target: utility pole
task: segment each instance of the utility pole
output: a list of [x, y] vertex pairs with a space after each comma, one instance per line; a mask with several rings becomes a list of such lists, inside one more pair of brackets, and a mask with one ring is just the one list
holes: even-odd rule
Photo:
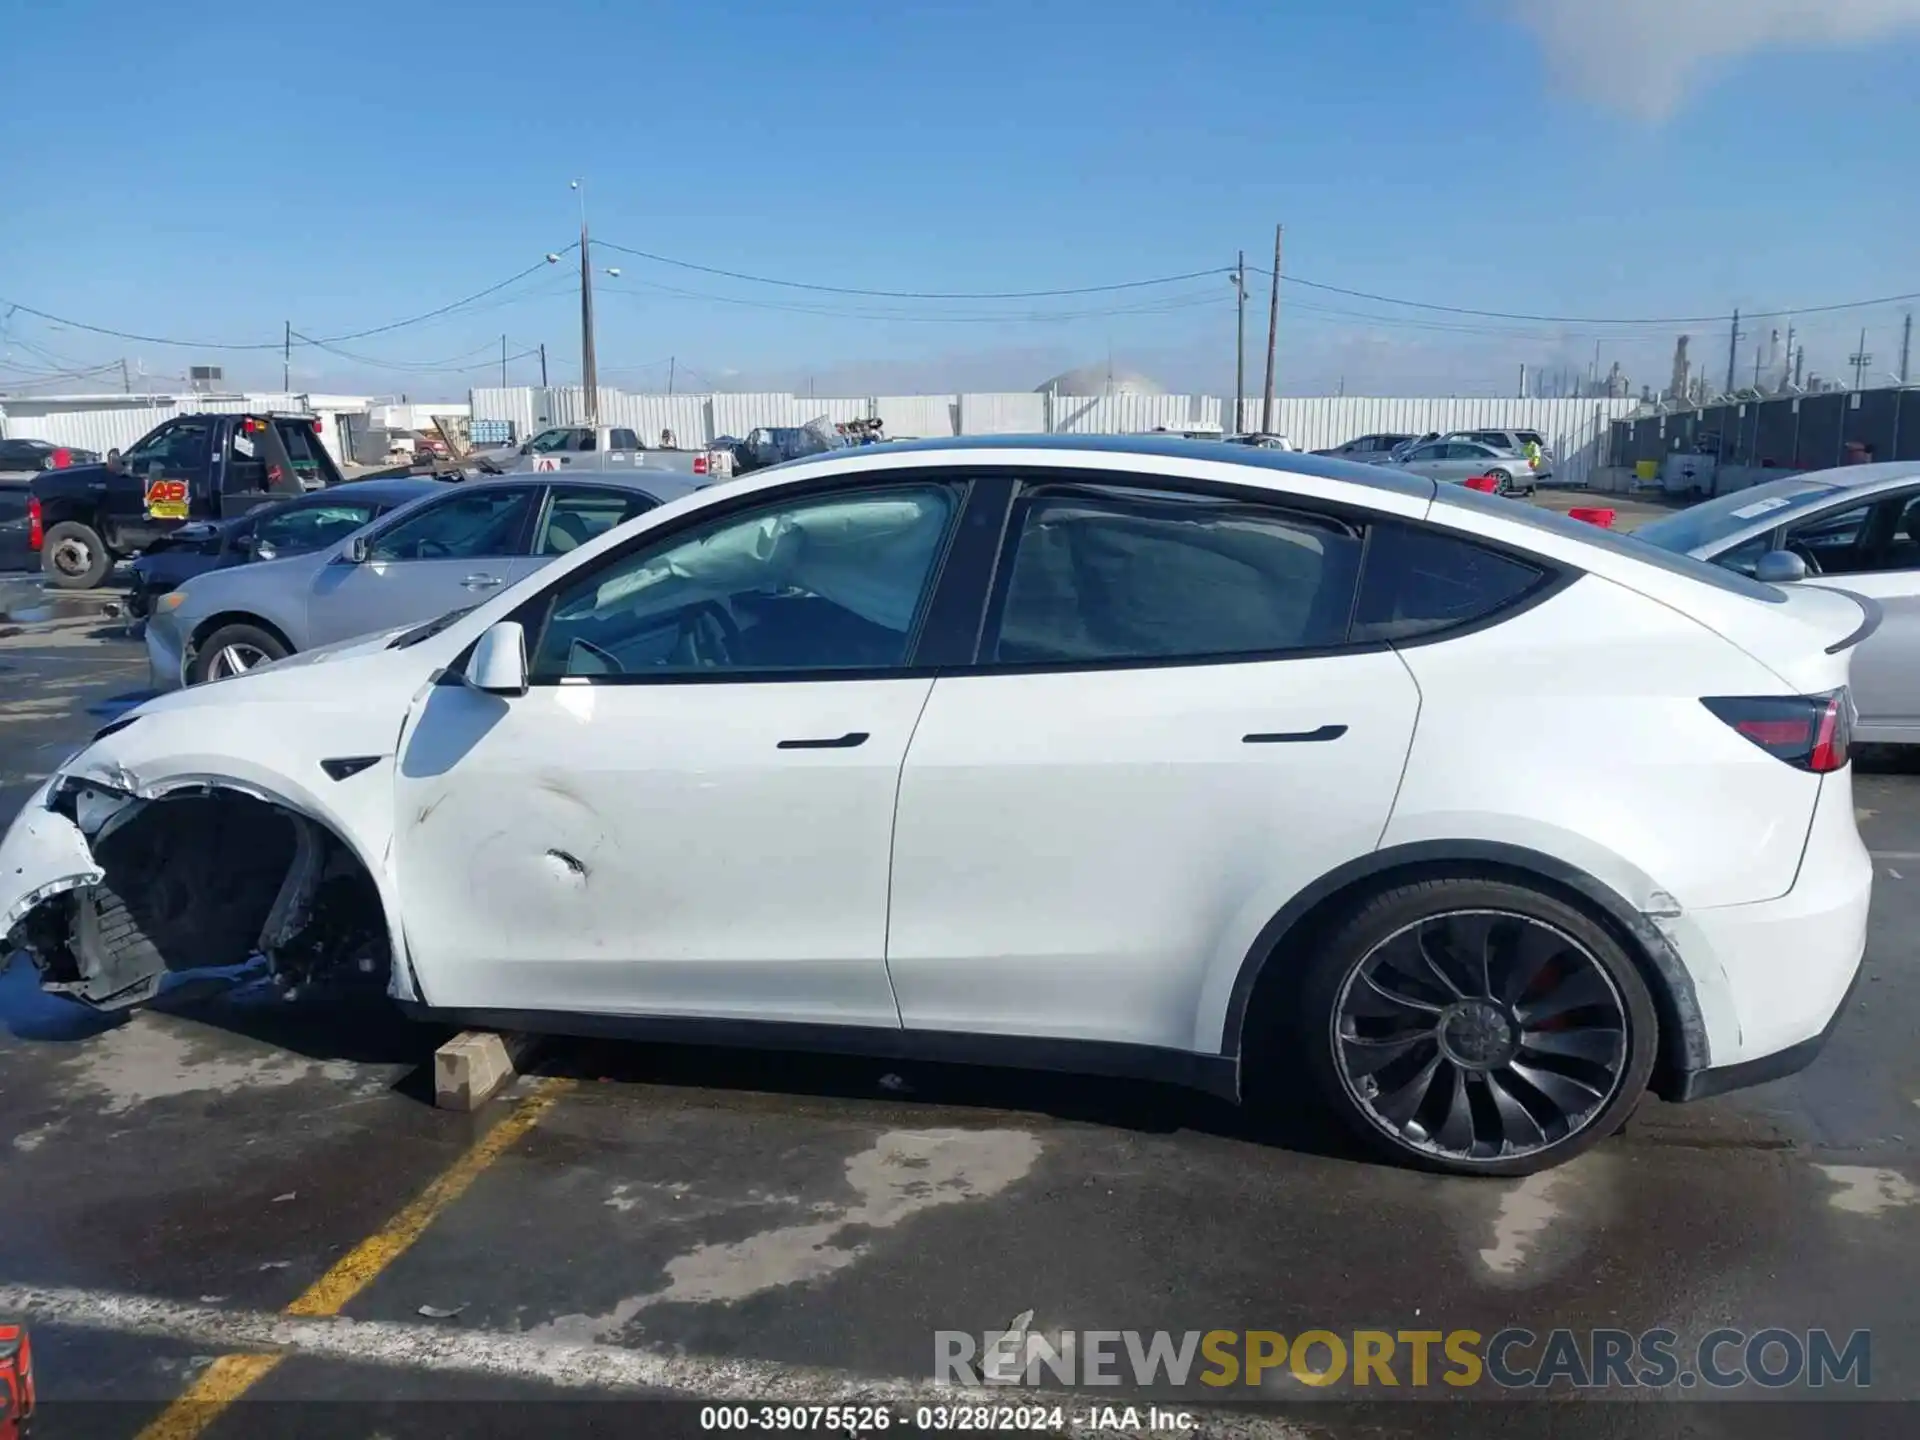
[[1229, 433], [1241, 433], [1244, 423], [1244, 348], [1246, 295], [1244, 249], [1238, 252], [1237, 263], [1233, 278], [1236, 290], [1237, 319], [1236, 340], [1235, 401], [1232, 419], [1228, 429]]
[[127, 360], [123, 357], [118, 361], [123, 385], [123, 393], [131, 394], [131, 389]]
[[507, 336], [503, 333], [501, 337], [501, 388], [506, 388], [508, 384], [508, 375]]
[[1761, 346], [1756, 345], [1755, 355], [1753, 387], [1757, 391], [1760, 387], [1763, 351]]
[[1281, 273], [1283, 227], [1276, 224], [1276, 232], [1270, 303], [1269, 328], [1263, 402], [1262, 434], [1272, 434], [1274, 422], [1275, 374], [1280, 277]]
[[546, 348], [543, 342], [538, 347], [539, 351], [541, 382], [542, 389], [548, 388], [548, 378], [546, 352]]
[[283, 392], [290, 392], [290, 360], [291, 328], [290, 319], [285, 324], [283, 339]]
[[598, 427], [597, 369], [594, 343], [590, 246], [583, 182], [575, 180], [572, 187], [580, 193], [581, 312], [582, 316], [582, 381], [585, 393], [586, 423], [589, 427]]
[[1855, 370], [1855, 384], [1853, 388], [1857, 391], [1862, 388], [1864, 370], [1873, 357], [1865, 350], [1865, 337], [1866, 331], [1864, 326], [1860, 333], [1859, 343], [1855, 353], [1848, 357]]
[[675, 393], [675, 388], [677, 365], [677, 357], [670, 356], [669, 365], [669, 381], [668, 393], [671, 398]]
[[1804, 344], [1795, 349], [1793, 360], [1793, 382], [1796, 389], [1801, 388], [1803, 384], [1804, 364]]
[[1909, 310], [1904, 317], [1903, 324], [1899, 371], [1899, 379], [1902, 386], [1909, 382], [1909, 370], [1912, 324], [1912, 314]]
[[1519, 375], [1518, 398], [1523, 399], [1528, 398], [1527, 377], [1527, 366], [1523, 361], [1519, 368]]
[[1737, 361], [1737, 347], [1741, 332], [1739, 328], [1739, 313], [1737, 309], [1733, 312], [1729, 343], [1726, 390], [1728, 394], [1734, 393], [1735, 385], [1735, 369]]

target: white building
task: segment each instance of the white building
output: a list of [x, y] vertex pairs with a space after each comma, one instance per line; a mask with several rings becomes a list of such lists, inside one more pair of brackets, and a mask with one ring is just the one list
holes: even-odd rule
[[161, 423], [178, 415], [200, 412], [229, 413], [284, 411], [315, 414], [320, 423], [321, 441], [337, 462], [347, 458], [348, 447], [342, 435], [349, 424], [364, 426], [372, 403], [371, 397], [304, 393], [256, 392], [215, 394], [189, 392], [181, 393], [37, 395], [8, 396], [0, 392], [0, 437], [41, 439], [106, 454], [110, 449], [125, 449]]

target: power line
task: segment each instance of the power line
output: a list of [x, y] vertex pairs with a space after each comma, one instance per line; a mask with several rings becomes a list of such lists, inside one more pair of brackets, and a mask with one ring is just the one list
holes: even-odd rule
[[[1140, 305], [1107, 307], [1070, 311], [1003, 313], [918, 313], [905, 311], [846, 309], [786, 303], [679, 288], [636, 279], [633, 284], [666, 295], [765, 310], [887, 323], [977, 323], [994, 324], [1061, 323], [1084, 319], [1165, 313], [1197, 306], [1229, 303], [1229, 297], [1208, 292], [1159, 300]], [[636, 292], [628, 287], [602, 283], [601, 290], [636, 297]]]
[[[544, 270], [551, 262], [543, 257], [540, 261], [495, 284], [456, 301], [421, 314], [367, 329], [309, 341], [318, 344], [357, 340], [405, 328], [437, 318], [502, 290], [531, 274]], [[554, 253], [565, 254], [578, 248], [577, 241]]]
[[[1397, 298], [1288, 276], [1281, 282], [1378, 303], [1474, 317], [1549, 324], [1607, 326], [1654, 326], [1721, 323], [1728, 319], [1727, 314], [1629, 318], [1562, 316], [1484, 310]], [[1920, 291], [1909, 294], [1768, 312], [1753, 312], [1748, 319], [1770, 319], [1875, 307], [1920, 299]]]
[[[89, 333], [131, 342], [208, 351], [277, 351], [283, 348], [283, 340], [260, 342], [219, 342], [140, 334], [87, 323], [0, 297], [0, 304], [50, 323]], [[551, 263], [543, 259], [511, 276], [470, 295], [423, 313], [365, 329], [321, 338], [303, 337], [304, 343], [319, 345], [367, 338], [420, 324], [446, 315], [494, 294], [545, 268]], [[553, 253], [566, 254], [578, 247], [577, 241]]]
[[882, 290], [786, 280], [750, 274], [668, 257], [598, 239], [596, 246], [669, 266], [741, 281], [809, 291], [872, 298], [924, 300], [992, 300], [1058, 298], [1154, 287], [1230, 273], [1231, 267], [1217, 267], [1176, 275], [1082, 287], [998, 292], [950, 292]]

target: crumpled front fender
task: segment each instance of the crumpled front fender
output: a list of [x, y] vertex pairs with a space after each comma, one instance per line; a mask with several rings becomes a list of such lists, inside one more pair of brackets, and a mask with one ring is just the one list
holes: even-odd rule
[[48, 780], [29, 799], [0, 842], [0, 938], [44, 900], [60, 893], [97, 884], [105, 875], [93, 858], [84, 834], [74, 822], [48, 806], [54, 781]]

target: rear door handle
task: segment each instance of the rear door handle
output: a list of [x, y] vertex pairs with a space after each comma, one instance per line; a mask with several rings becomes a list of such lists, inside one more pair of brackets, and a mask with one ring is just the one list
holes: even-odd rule
[[1252, 744], [1300, 743], [1326, 742], [1336, 740], [1347, 733], [1348, 727], [1342, 724], [1327, 724], [1310, 731], [1249, 733], [1243, 737], [1243, 743]]
[[472, 590], [496, 587], [504, 583], [503, 577], [480, 574], [466, 576], [462, 582], [463, 587]]
[[868, 732], [849, 732], [836, 738], [813, 738], [780, 740], [776, 747], [781, 749], [835, 749], [854, 748], [863, 744], [870, 738]]

